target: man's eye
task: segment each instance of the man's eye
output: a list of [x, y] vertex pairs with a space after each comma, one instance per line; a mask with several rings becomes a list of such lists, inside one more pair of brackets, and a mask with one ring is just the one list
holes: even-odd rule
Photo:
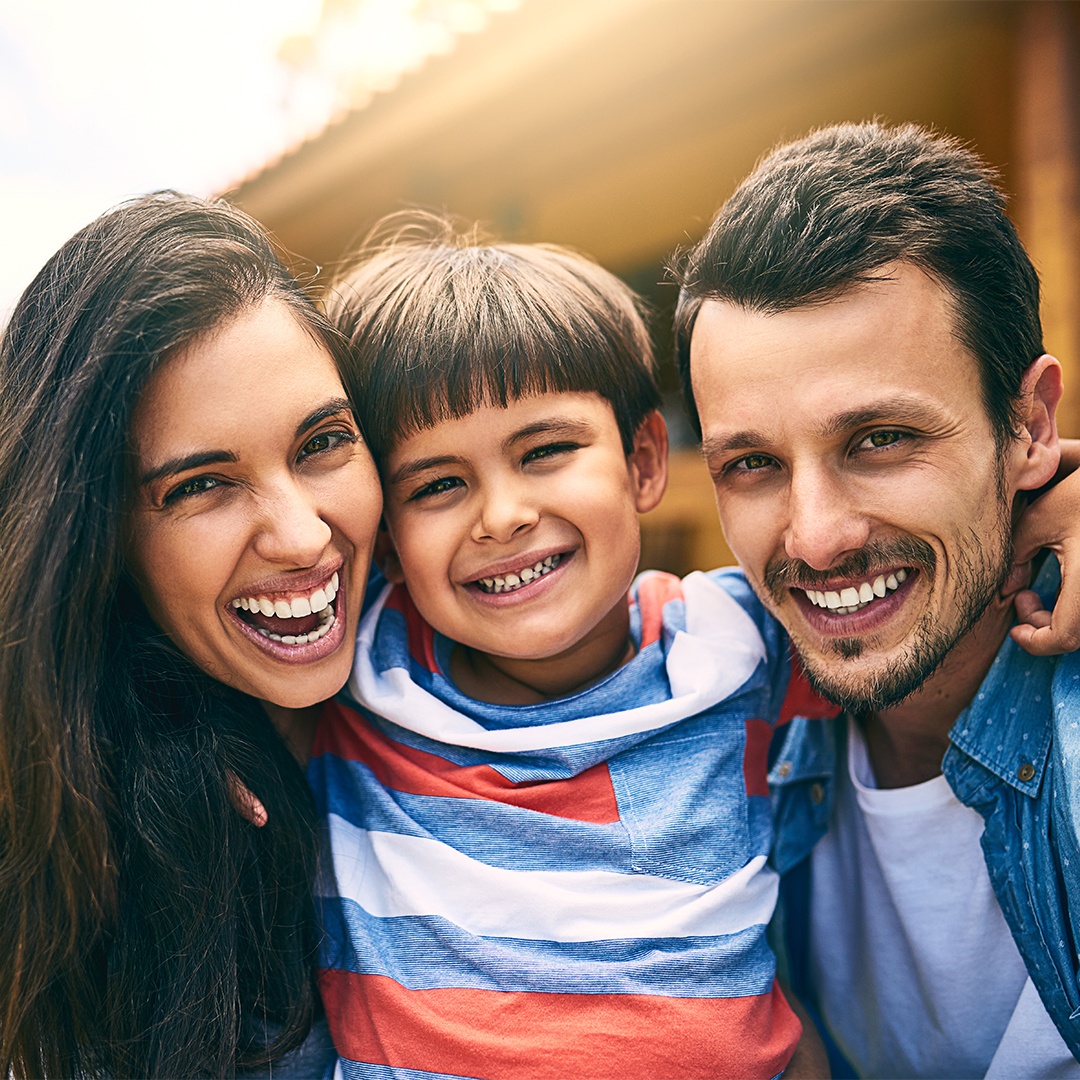
[[735, 462], [733, 468], [737, 471], [757, 471], [768, 467], [774, 463], [772, 458], [763, 454], [749, 454]]
[[168, 504], [206, 492], [220, 486], [220, 481], [212, 477], [201, 476], [187, 480], [173, 488], [165, 497], [164, 502]]
[[882, 430], [873, 432], [866, 436], [863, 440], [861, 445], [871, 448], [881, 448], [894, 445], [904, 438], [904, 433], [893, 430]]
[[534, 448], [524, 455], [523, 463], [539, 460], [545, 460], [563, 454], [572, 452], [578, 448], [578, 444], [564, 442], [562, 443], [548, 444]]
[[305, 442], [301, 450], [301, 457], [306, 457], [330, 451], [344, 444], [350, 444], [355, 442], [357, 437], [353, 432], [345, 431], [324, 431], [313, 436]]
[[413, 501], [442, 495], [464, 486], [463, 480], [456, 477], [444, 477], [430, 482], [422, 487], [411, 496], [409, 501]]

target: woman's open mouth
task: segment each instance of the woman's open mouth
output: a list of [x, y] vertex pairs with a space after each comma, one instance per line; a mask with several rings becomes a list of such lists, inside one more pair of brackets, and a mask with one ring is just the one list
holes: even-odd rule
[[308, 593], [296, 595], [287, 600], [258, 596], [236, 598], [231, 602], [236, 615], [246, 624], [268, 639], [288, 645], [304, 645], [320, 640], [335, 623], [335, 601], [339, 588], [339, 576], [336, 571], [329, 581]]

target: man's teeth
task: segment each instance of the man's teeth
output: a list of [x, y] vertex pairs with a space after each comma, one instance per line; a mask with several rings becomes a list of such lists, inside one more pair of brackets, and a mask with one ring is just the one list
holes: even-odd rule
[[558, 565], [562, 556], [558, 554], [539, 561], [534, 565], [525, 567], [514, 573], [488, 578], [479, 579], [477, 583], [482, 591], [489, 593], [499, 593], [513, 591], [548, 573]]
[[837, 614], [846, 614], [860, 610], [876, 599], [882, 598], [899, 587], [907, 579], [908, 571], [904, 569], [899, 569], [894, 573], [879, 575], [871, 581], [861, 583], [858, 587], [850, 586], [838, 591], [804, 590], [806, 596], [814, 605]]
[[279, 635], [261, 627], [256, 628], [264, 637], [287, 644], [307, 644], [318, 640], [325, 635], [333, 624], [335, 617], [333, 605], [339, 589], [339, 575], [336, 571], [328, 583], [305, 596], [294, 597], [290, 600], [271, 600], [266, 597], [251, 597], [237, 598], [232, 601], [233, 608], [261, 613], [264, 617], [289, 618], [299, 618], [321, 613], [320, 621], [317, 627], [306, 634], [294, 635]]

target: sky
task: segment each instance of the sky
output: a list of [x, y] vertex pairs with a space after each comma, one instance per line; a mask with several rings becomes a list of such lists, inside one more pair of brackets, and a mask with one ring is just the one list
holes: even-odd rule
[[[78, 0], [0, 0], [0, 324], [45, 260], [77, 229], [125, 197], [167, 187], [205, 196], [221, 193], [312, 133], [319, 131], [348, 102], [363, 101], [363, 80], [375, 91], [392, 85], [399, 71], [417, 66], [426, 55], [452, 47], [453, 32], [481, 29], [487, 15], [476, 10], [513, 7], [513, 0], [364, 0], [330, 5], [340, 17], [319, 35], [321, 0]], [[278, 58], [284, 42], [308, 41], [305, 63], [287, 65]], [[430, 20], [417, 26], [415, 13], [421, 6]]]

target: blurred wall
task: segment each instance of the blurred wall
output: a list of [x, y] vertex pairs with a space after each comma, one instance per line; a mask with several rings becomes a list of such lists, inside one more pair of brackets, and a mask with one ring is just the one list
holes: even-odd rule
[[[767, 147], [821, 124], [874, 117], [931, 124], [969, 141], [1001, 169], [1017, 222], [1044, 279], [1046, 345], [1061, 356], [1071, 388], [1061, 410], [1063, 431], [1080, 435], [1080, 349], [1078, 162], [1076, 139], [1077, 12], [1073, 4], [921, 0], [526, 0], [518, 11], [497, 16], [488, 29], [435, 60], [238, 187], [232, 197], [272, 230], [297, 259], [332, 269], [358, 242], [378, 216], [407, 205], [431, 206], [485, 222], [501, 237], [564, 243], [589, 252], [648, 296], [657, 310], [657, 344], [666, 358], [674, 290], [664, 282], [663, 261], [673, 249], [699, 238], [714, 211]], [[646, 520], [646, 560], [679, 571], [731, 560], [715, 521], [710, 486], [692, 448], [675, 457], [670, 495]], [[673, 374], [666, 370], [663, 385], [674, 392]]]

